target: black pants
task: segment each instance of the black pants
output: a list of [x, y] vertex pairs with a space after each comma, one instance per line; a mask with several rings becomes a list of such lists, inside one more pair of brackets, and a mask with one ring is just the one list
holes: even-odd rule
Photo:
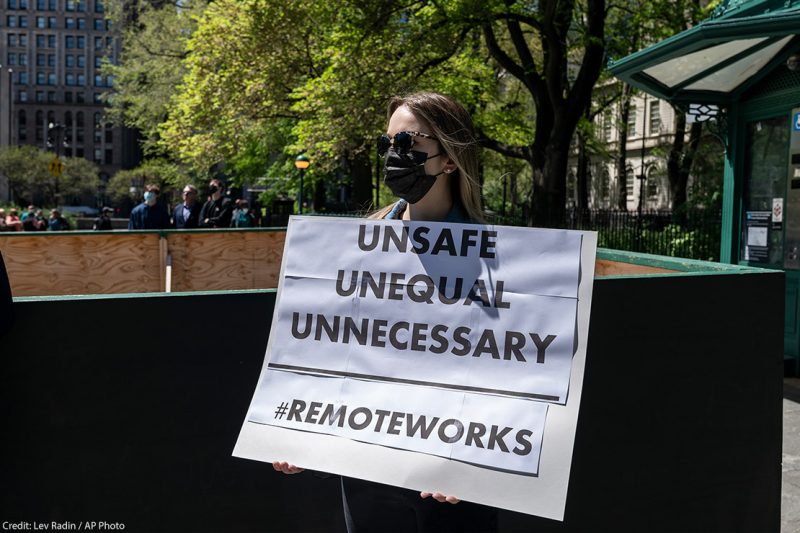
[[348, 533], [389, 533], [393, 532], [412, 533], [457, 532], [492, 533], [497, 530], [497, 509], [468, 502], [461, 502], [455, 505], [438, 502], [432, 498], [422, 499], [419, 492], [361, 480], [343, 477], [342, 484], [345, 517]]

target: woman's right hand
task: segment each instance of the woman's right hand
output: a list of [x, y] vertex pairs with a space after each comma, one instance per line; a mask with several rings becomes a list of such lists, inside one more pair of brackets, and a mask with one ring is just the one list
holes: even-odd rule
[[304, 471], [304, 469], [290, 464], [286, 462], [281, 462], [277, 461], [272, 463], [272, 465], [275, 471], [283, 472], [285, 474], [296, 474]]

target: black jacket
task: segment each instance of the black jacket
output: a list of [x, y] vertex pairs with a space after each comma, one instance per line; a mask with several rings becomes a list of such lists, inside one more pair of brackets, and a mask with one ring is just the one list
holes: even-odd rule
[[197, 228], [199, 225], [199, 217], [202, 207], [199, 202], [195, 202], [190, 208], [190, 213], [188, 217], [184, 217], [184, 208], [182, 203], [176, 206], [173, 211], [173, 217], [174, 227], [177, 229], [188, 229]]
[[[228, 198], [223, 196], [216, 200], [210, 200], [205, 203], [200, 211], [199, 220], [199, 227], [214, 228], [228, 228], [231, 222], [233, 207], [233, 202]], [[208, 222], [204, 221], [208, 218]]]

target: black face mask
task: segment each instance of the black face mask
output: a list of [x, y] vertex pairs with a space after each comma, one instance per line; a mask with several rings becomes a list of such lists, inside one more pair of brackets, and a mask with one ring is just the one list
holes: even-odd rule
[[210, 194], [213, 194], [217, 192], [218, 190], [219, 189], [215, 186], [211, 186], [209, 189]]
[[[429, 158], [426, 153], [412, 150], [403, 155], [397, 154], [394, 149], [389, 149], [386, 154], [384, 164], [384, 183], [389, 187], [393, 194], [413, 204], [421, 200], [433, 186], [437, 178], [442, 172], [436, 175], [425, 174], [424, 165]], [[437, 154], [431, 157], [436, 157], [441, 154]]]

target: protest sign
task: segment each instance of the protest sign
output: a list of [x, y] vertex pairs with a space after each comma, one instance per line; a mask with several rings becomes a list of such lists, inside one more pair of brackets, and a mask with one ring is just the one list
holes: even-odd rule
[[[465, 224], [293, 217], [289, 226], [276, 307], [264, 368], [233, 455], [262, 460], [287, 460], [303, 466], [414, 488], [440, 490], [429, 484], [430, 460], [441, 477], [434, 482], [457, 489], [448, 491], [466, 499], [545, 516], [531, 500], [549, 501], [553, 497], [506, 495], [497, 500], [497, 488], [482, 482], [497, 475], [532, 480], [545, 478], [543, 487], [560, 478], [558, 492], [565, 496], [581, 383], [596, 238], [590, 233]], [[556, 436], [562, 448], [546, 473], [548, 432]], [[399, 475], [386, 465], [368, 463], [367, 456], [407, 464], [410, 470]]]

